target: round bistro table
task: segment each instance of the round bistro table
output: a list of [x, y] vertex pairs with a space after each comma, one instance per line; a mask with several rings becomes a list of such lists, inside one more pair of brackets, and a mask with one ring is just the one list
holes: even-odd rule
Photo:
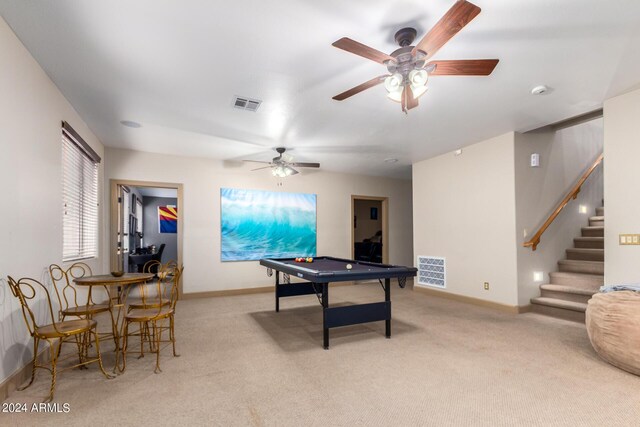
[[[126, 273], [119, 277], [116, 277], [110, 274], [89, 276], [74, 279], [74, 283], [80, 286], [88, 286], [88, 305], [91, 300], [92, 288], [95, 286], [103, 286], [110, 297], [110, 305], [112, 309], [117, 308], [117, 314], [115, 319], [116, 327], [114, 331], [116, 360], [113, 372], [122, 371], [119, 365], [119, 356], [121, 352], [121, 347], [120, 343], [123, 331], [124, 317], [126, 301], [131, 285], [145, 283], [154, 278], [154, 273]], [[114, 287], [116, 287], [116, 295], [112, 296]]]

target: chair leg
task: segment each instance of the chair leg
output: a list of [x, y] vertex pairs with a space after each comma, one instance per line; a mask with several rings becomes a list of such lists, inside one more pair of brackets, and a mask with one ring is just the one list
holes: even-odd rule
[[153, 322], [153, 331], [155, 343], [156, 359], [156, 368], [154, 369], [154, 373], [158, 373], [163, 371], [160, 368], [160, 346], [161, 332], [161, 328], [157, 328], [157, 322], [155, 319]]
[[173, 349], [173, 353], [174, 357], [178, 357], [180, 356], [176, 351], [175, 327], [174, 317], [172, 314], [169, 318], [170, 324], [170, 339], [172, 342]]
[[96, 329], [93, 330], [93, 334], [95, 339], [97, 356], [100, 370], [107, 379], [112, 379], [113, 377], [106, 373], [106, 372], [103, 365], [101, 355], [99, 344], [99, 338], [97, 330], [97, 326]]
[[[90, 336], [88, 332], [83, 333], [74, 336], [78, 347], [78, 355], [80, 364], [79, 369], [88, 369], [85, 363], [88, 358], [88, 351], [91, 344]], [[60, 351], [58, 352], [58, 359], [60, 355]], [[61, 351], [61, 345], [59, 349]]]
[[27, 388], [34, 382], [37, 365], [38, 350], [39, 344], [39, 338], [35, 336], [34, 337], [34, 355], [32, 363], [32, 371], [30, 380], [28, 384], [24, 386], [17, 388], [18, 392], [26, 389]]
[[59, 348], [61, 347], [62, 341], [61, 339], [59, 340], [58, 349], [55, 348], [53, 343], [51, 340], [47, 339], [49, 345], [51, 358], [51, 366], [52, 364], [51, 373], [52, 377], [49, 395], [42, 403], [47, 403], [52, 401], [53, 399], [56, 381], [57, 367], [57, 356], [59, 353]]
[[117, 329], [117, 323], [114, 317], [112, 308], [110, 308], [109, 311], [111, 319], [112, 327], [112, 331], [115, 348], [114, 352], [115, 351], [117, 352], [119, 344], [118, 340]]
[[140, 354], [137, 359], [139, 359], [144, 357], [144, 340], [145, 332], [148, 324], [140, 322], [139, 326], [140, 342]]
[[[119, 372], [124, 372], [126, 368], [126, 354], [128, 343], [128, 325], [129, 323], [125, 320], [123, 337], [123, 343], [121, 351], [122, 354], [123, 364], [122, 370]], [[118, 365], [117, 354], [116, 357], [116, 368]]]
[[149, 347], [149, 352], [153, 352], [153, 340], [150, 334], [148, 321], [147, 323], [146, 321], [144, 325], [145, 329], [145, 336], [146, 336]]

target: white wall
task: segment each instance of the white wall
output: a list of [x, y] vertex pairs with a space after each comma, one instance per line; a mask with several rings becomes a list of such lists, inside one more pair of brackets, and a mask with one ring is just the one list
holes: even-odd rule
[[632, 283], [640, 283], [640, 246], [621, 246], [618, 242], [618, 234], [640, 234], [640, 168], [637, 163], [640, 158], [640, 89], [608, 100], [604, 104], [604, 122], [605, 172], [604, 179], [606, 224], [605, 229], [605, 284]]
[[[517, 291], [517, 264], [515, 247], [516, 243], [514, 172], [514, 133], [508, 133], [464, 148], [460, 157], [450, 153], [413, 164], [414, 255], [438, 256], [447, 258], [447, 292], [514, 306], [518, 304]], [[485, 291], [482, 284], [486, 281], [490, 283], [490, 291]]]
[[[529, 240], [562, 200], [588, 167], [592, 164], [603, 150], [603, 119], [597, 119], [557, 131], [547, 130], [516, 135], [515, 152], [516, 213], [518, 268], [519, 305], [527, 305], [532, 297], [540, 296], [539, 285], [549, 282], [548, 273], [558, 270], [557, 261], [566, 258], [565, 249], [573, 247], [573, 238], [580, 236], [580, 228], [588, 225], [588, 217], [595, 215], [595, 206], [602, 206], [603, 192], [603, 174], [602, 167], [598, 168], [584, 185], [576, 200], [571, 201], [543, 235], [536, 251], [522, 245], [525, 241]], [[541, 167], [532, 168], [529, 164], [531, 153], [539, 153], [541, 158]], [[538, 283], [533, 280], [534, 271], [543, 272], [544, 281]], [[583, 214], [579, 212], [579, 205], [585, 205], [588, 211]], [[523, 236], [526, 229], [527, 237]]]
[[[5, 279], [8, 274], [17, 279], [26, 276], [41, 280], [48, 279], [44, 269], [51, 263], [62, 263], [62, 169], [61, 121], [65, 120], [86, 140], [99, 155], [103, 157], [103, 147], [4, 21], [0, 18], [0, 50], [3, 60], [0, 72], [0, 179], [2, 185], [0, 233], [2, 240], [0, 247], [0, 378], [1, 382], [27, 363], [32, 358], [32, 344], [24, 323], [17, 299], [11, 294]], [[98, 258], [89, 262], [97, 272], [101, 272], [102, 260]], [[101, 164], [99, 171], [99, 191], [102, 191], [103, 169]], [[101, 221], [99, 240], [104, 235]]]
[[[272, 284], [272, 279], [266, 276], [266, 271], [257, 261], [243, 262], [220, 262], [220, 188], [238, 188], [311, 193], [317, 194], [317, 228], [318, 232], [317, 249], [318, 254], [349, 258], [351, 254], [351, 195], [359, 195], [389, 197], [389, 251], [391, 264], [413, 265], [412, 233], [411, 181], [312, 171], [308, 171], [282, 180], [283, 186], [277, 186], [277, 181], [268, 170], [250, 172], [243, 168], [229, 166], [221, 161], [147, 153], [108, 148], [106, 152], [106, 179], [121, 179], [178, 183], [184, 184], [184, 194], [183, 211], [179, 213], [184, 225], [183, 247], [184, 279], [184, 292], [189, 293], [266, 286]], [[105, 194], [105, 215], [108, 215], [109, 194]], [[108, 252], [108, 241], [103, 249]]]

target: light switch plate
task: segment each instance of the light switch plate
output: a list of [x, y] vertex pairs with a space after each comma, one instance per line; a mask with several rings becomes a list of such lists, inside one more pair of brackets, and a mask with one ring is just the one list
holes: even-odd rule
[[640, 234], [620, 234], [619, 237], [619, 245], [640, 245]]

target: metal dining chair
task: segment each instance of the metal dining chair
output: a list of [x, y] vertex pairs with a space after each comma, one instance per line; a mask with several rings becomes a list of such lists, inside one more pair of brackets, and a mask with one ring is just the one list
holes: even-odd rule
[[93, 300], [92, 287], [89, 288], [89, 293], [86, 304], [79, 304], [78, 299], [78, 292], [75, 286], [72, 284], [74, 279], [80, 278], [93, 275], [90, 267], [86, 263], [78, 262], [73, 264], [65, 270], [57, 264], [51, 264], [49, 267], [49, 272], [54, 288], [60, 308], [59, 313], [59, 320], [65, 321], [67, 317], [76, 317], [80, 318], [93, 319], [96, 314], [108, 312], [110, 315], [112, 332], [103, 334], [103, 338], [108, 337], [112, 337], [115, 343], [117, 339], [117, 328], [116, 319], [114, 315], [112, 301], [110, 295], [106, 294], [106, 303], [95, 303]]
[[[156, 352], [156, 365], [154, 371], [156, 373], [162, 372], [160, 365], [160, 356], [161, 344], [169, 341], [172, 345], [174, 357], [179, 357], [176, 351], [175, 326], [175, 312], [179, 294], [178, 287], [184, 267], [178, 267], [174, 263], [159, 268], [158, 274], [159, 278], [156, 283], [157, 291], [157, 300], [155, 304], [132, 309], [126, 314], [124, 321], [123, 372], [126, 367], [126, 354], [128, 347], [129, 336], [139, 335], [141, 340], [141, 356], [145, 339], [149, 342], [151, 352]], [[135, 323], [139, 324], [138, 332], [129, 333], [130, 325]], [[167, 329], [169, 333], [169, 340], [162, 340], [162, 334]], [[163, 323], [168, 320], [168, 326]]]
[[[9, 275], [8, 283], [12, 293], [20, 301], [23, 317], [28, 330], [34, 341], [34, 350], [31, 379], [27, 385], [19, 388], [19, 391], [26, 389], [34, 382], [36, 369], [41, 368], [50, 371], [52, 377], [49, 395], [43, 402], [49, 402], [53, 399], [62, 344], [68, 342], [69, 338], [73, 337], [77, 346], [80, 363], [61, 369], [61, 371], [98, 362], [100, 370], [107, 379], [113, 378], [104, 371], [101, 357], [99, 337], [96, 329], [97, 321], [89, 319], [79, 319], [62, 321], [56, 320], [50, 294], [47, 288], [37, 280], [29, 278], [22, 278], [16, 281]], [[50, 367], [38, 363], [38, 353], [39, 343], [43, 340], [49, 344], [50, 358]], [[43, 322], [39, 321], [34, 311], [36, 305], [40, 305], [44, 302], [47, 314]], [[96, 356], [89, 359], [88, 350], [92, 340], [95, 344]], [[39, 308], [36, 312], [42, 312]]]

